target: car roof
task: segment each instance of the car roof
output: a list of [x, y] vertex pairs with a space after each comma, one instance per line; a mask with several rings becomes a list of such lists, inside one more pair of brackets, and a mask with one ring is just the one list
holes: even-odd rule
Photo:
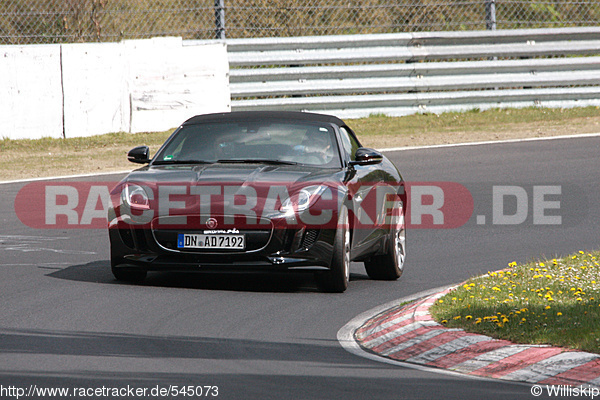
[[254, 121], [285, 120], [308, 121], [331, 123], [340, 126], [346, 125], [342, 120], [334, 116], [314, 113], [289, 111], [239, 111], [235, 112], [229, 112], [198, 115], [187, 120], [181, 125], [190, 125], [208, 122], [229, 122]]

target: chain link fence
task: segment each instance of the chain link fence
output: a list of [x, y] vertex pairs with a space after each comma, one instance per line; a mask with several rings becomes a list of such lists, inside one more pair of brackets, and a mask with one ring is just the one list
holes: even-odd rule
[[596, 0], [320, 0], [182, 0], [0, 0], [0, 44], [25, 44], [83, 42], [106, 42], [160, 36], [181, 36], [186, 39], [236, 38], [381, 33], [429, 31], [500, 29], [583, 26], [600, 26], [600, 1]]

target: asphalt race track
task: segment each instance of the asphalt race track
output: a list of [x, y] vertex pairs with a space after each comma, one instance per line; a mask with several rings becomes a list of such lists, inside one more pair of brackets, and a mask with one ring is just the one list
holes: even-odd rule
[[[335, 337], [339, 329], [358, 314], [384, 303], [422, 291], [458, 282], [471, 276], [505, 267], [507, 263], [600, 248], [600, 137], [594, 137], [389, 152], [388, 156], [399, 166], [406, 180], [414, 182], [457, 182], [468, 188], [474, 199], [474, 214], [464, 226], [454, 229], [413, 229], [408, 232], [408, 256], [405, 273], [398, 282], [380, 282], [368, 280], [362, 264], [353, 264], [349, 289], [343, 294], [324, 294], [317, 291], [311, 276], [299, 275], [152, 274], [142, 286], [117, 283], [110, 274], [107, 234], [105, 230], [36, 230], [23, 225], [14, 214], [14, 198], [24, 183], [0, 184], [0, 391], [0, 398], [16, 398], [4, 389], [41, 387], [86, 388], [141, 388], [147, 389], [210, 386], [210, 398], [237, 399], [532, 399], [529, 386], [497, 381], [487, 381], [390, 365], [359, 357], [344, 350]], [[524, 188], [529, 203], [526, 221], [515, 225], [493, 225], [493, 186]], [[562, 217], [560, 225], [535, 225], [533, 219], [534, 186], [560, 187], [561, 194], [548, 196], [546, 200], [560, 201], [560, 208], [546, 209], [545, 214]], [[505, 204], [504, 215], [514, 214], [519, 205]], [[121, 176], [105, 176], [86, 180], [118, 180]], [[183, 394], [151, 398], [186, 398]]]

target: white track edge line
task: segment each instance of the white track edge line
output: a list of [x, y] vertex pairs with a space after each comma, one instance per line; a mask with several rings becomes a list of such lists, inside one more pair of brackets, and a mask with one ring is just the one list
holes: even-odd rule
[[600, 133], [591, 133], [589, 134], [567, 135], [553, 136], [537, 138], [531, 138], [511, 139], [491, 141], [469, 142], [447, 144], [429, 145], [419, 146], [403, 147], [383, 148], [378, 151], [385, 152], [405, 151], [412, 150], [432, 149], [456, 147], [472, 146], [515, 143], [537, 141], [568, 139], [575, 139], [586, 138], [599, 137]]
[[102, 176], [123, 174], [127, 174], [133, 171], [131, 170], [125, 170], [121, 171], [116, 171], [95, 173], [72, 175], [60, 176], [48, 177], [30, 178], [18, 180], [4, 181], [0, 181], [0, 185], [13, 184], [33, 182], [39, 181], [54, 180], [66, 179], [81, 178], [98, 176]]

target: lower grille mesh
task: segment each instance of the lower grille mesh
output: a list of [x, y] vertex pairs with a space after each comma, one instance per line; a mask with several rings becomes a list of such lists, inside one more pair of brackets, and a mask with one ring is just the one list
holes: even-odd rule
[[307, 230], [304, 236], [301, 247], [308, 249], [315, 243], [318, 236], [319, 231], [315, 229], [309, 229], [311, 230]]

